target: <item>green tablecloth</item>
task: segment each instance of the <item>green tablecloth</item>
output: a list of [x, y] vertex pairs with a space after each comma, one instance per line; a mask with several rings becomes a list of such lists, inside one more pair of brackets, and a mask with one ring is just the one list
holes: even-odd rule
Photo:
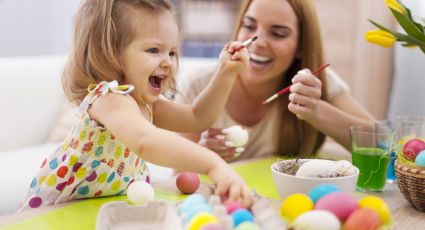
[[[115, 201], [127, 201], [126, 196], [114, 196], [116, 197], [98, 198], [90, 199], [74, 203], [34, 217], [2, 228], [10, 230], [15, 229], [94, 229], [96, 224], [96, 220], [99, 208], [106, 202]], [[267, 159], [259, 160], [233, 166], [234, 170], [238, 173], [245, 179], [249, 186], [263, 196], [271, 198], [279, 199], [279, 196], [274, 187], [270, 169], [271, 164], [276, 162], [276, 158], [271, 158]], [[176, 193], [157, 189], [155, 189], [156, 200], [165, 200], [174, 202], [185, 198], [187, 196]]]

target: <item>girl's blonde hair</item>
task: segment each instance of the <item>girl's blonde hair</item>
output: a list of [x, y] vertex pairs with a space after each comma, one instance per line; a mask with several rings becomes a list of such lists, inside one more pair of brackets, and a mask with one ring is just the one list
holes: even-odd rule
[[[131, 15], [128, 10], [135, 7], [149, 10], [153, 16], [164, 11], [170, 11], [174, 16], [174, 10], [172, 4], [167, 0], [85, 0], [81, 6], [75, 18], [75, 27], [73, 45], [63, 75], [63, 85], [65, 93], [69, 100], [78, 105], [88, 93], [87, 89], [90, 84], [97, 84], [103, 81], [108, 81], [116, 80], [123, 85], [124, 74], [120, 60], [121, 51], [132, 41], [135, 35], [135, 28], [133, 28], [131, 21]], [[169, 87], [173, 92], [175, 89], [174, 77]]]
[[[322, 46], [322, 42], [318, 20], [315, 9], [314, 4], [311, 0], [287, 0], [293, 9], [298, 20], [298, 28], [299, 32], [298, 49], [300, 57], [296, 58], [286, 72], [282, 74], [281, 88], [290, 85], [292, 77], [301, 69], [308, 68], [312, 70], [324, 64], [324, 55]], [[289, 101], [288, 96], [279, 98], [282, 115], [280, 126], [279, 140], [279, 155], [292, 156], [307, 156], [316, 153], [325, 140], [325, 136], [309, 124], [299, 119], [291, 112], [287, 108]], [[248, 8], [253, 0], [243, 0], [241, 6], [237, 20], [235, 38], [236, 39], [242, 24], [243, 19]], [[324, 71], [316, 75], [322, 82], [322, 98], [327, 98], [327, 92], [326, 77]]]

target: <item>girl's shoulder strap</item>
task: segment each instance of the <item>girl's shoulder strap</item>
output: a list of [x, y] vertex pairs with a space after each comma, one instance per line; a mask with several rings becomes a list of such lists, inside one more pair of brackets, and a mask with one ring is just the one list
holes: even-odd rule
[[80, 112], [85, 112], [89, 108], [91, 104], [93, 104], [95, 100], [101, 96], [105, 95], [110, 92], [121, 94], [125, 95], [130, 93], [134, 90], [134, 86], [132, 85], [119, 85], [117, 81], [115, 80], [110, 82], [103, 81], [96, 85], [97, 84], [90, 84], [88, 88], [89, 93], [88, 94], [84, 99], [79, 108]]

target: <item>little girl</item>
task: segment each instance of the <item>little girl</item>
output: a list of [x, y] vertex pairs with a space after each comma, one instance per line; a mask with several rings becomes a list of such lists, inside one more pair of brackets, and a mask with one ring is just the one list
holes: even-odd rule
[[215, 153], [179, 136], [173, 132], [189, 132], [205, 130], [216, 118], [224, 107], [228, 95], [238, 73], [244, 69], [248, 61], [248, 54], [246, 49], [234, 52], [241, 42], [233, 42], [226, 45], [219, 57], [220, 66], [213, 79], [192, 106], [174, 103], [159, 97], [168, 89], [174, 89], [174, 77], [178, 64], [178, 29], [171, 4], [166, 0], [85, 0], [76, 17], [74, 45], [63, 76], [64, 87], [67, 97], [72, 101], [80, 104], [77, 121], [69, 135], [57, 150], [43, 161], [38, 175], [33, 179], [27, 197], [20, 210], [50, 205], [77, 199], [125, 194], [128, 186], [134, 180], [150, 181], [146, 161], [180, 170], [187, 170], [208, 175], [216, 185], [216, 192], [221, 195], [227, 194], [231, 198], [239, 200], [248, 206], [252, 200], [249, 189], [241, 178]]

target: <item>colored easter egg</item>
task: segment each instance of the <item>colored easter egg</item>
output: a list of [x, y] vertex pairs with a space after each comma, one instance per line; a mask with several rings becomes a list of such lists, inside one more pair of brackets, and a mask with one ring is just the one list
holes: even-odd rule
[[352, 213], [345, 222], [344, 225], [344, 230], [374, 230], [379, 229], [381, 221], [377, 213], [371, 209], [369, 208], [359, 208]]
[[312, 211], [306, 212], [302, 214], [296, 218], [293, 225], [295, 229], [328, 230], [339, 230], [341, 225], [341, 224], [338, 218], [330, 212], [322, 210], [314, 210]]
[[308, 195], [312, 200], [315, 203], [322, 197], [330, 193], [338, 191], [341, 191], [341, 189], [335, 185], [331, 184], [321, 184], [312, 188], [308, 193]]
[[411, 139], [413, 140], [409, 140], [403, 147], [403, 156], [410, 160], [415, 161], [416, 156], [422, 151], [425, 150], [425, 142], [419, 139]]
[[236, 210], [238, 209], [245, 208], [237, 201], [228, 201], [225, 205], [226, 209], [228, 214], [230, 214]]
[[324, 210], [328, 211], [332, 213], [340, 219], [338, 220], [344, 221], [358, 206], [357, 200], [350, 194], [343, 192], [333, 192], [323, 197], [316, 203], [315, 208], [317, 210]]
[[180, 173], [179, 173], [176, 179], [176, 183], [177, 187], [182, 193], [187, 194], [191, 194], [195, 192], [198, 188], [200, 184], [200, 180], [198, 175], [196, 173], [188, 172], [182, 172]]
[[188, 211], [191, 207], [199, 203], [207, 203], [207, 201], [205, 197], [200, 194], [195, 193], [187, 197], [179, 206], [178, 210], [180, 214], [181, 214]]
[[237, 230], [260, 230], [260, 227], [256, 224], [252, 222], [244, 222], [240, 224], [234, 229]]
[[192, 206], [185, 212], [181, 213], [181, 215], [185, 224], [189, 222], [196, 214], [203, 212], [212, 213], [212, 208], [209, 204], [205, 203], [197, 203]]
[[212, 223], [219, 223], [219, 222], [218, 218], [213, 215], [209, 213], [201, 212], [194, 216], [190, 222], [189, 223], [187, 227], [188, 230], [199, 230], [204, 226], [207, 224]]
[[425, 167], [425, 150], [423, 151], [421, 151], [417, 156], [415, 160], [415, 164], [420, 167]]
[[127, 189], [127, 197], [130, 202], [130, 203], [140, 205], [144, 204], [150, 201], [154, 201], [155, 197], [155, 194], [153, 189], [151, 185], [144, 181], [139, 180], [141, 181], [135, 181], [130, 184]]
[[391, 220], [391, 214], [387, 205], [381, 198], [374, 196], [367, 196], [359, 200], [359, 206], [363, 208], [369, 208], [373, 210], [379, 215], [381, 222], [381, 224], [388, 224]]
[[231, 214], [233, 220], [233, 224], [235, 228], [236, 227], [240, 224], [244, 222], [254, 222], [254, 218], [251, 212], [245, 209], [239, 209], [235, 211]]
[[299, 193], [295, 193], [290, 195], [282, 202], [282, 204], [280, 210], [283, 217], [290, 220], [291, 221], [293, 220], [301, 214], [308, 211], [312, 210], [314, 205], [313, 202], [307, 195]]

